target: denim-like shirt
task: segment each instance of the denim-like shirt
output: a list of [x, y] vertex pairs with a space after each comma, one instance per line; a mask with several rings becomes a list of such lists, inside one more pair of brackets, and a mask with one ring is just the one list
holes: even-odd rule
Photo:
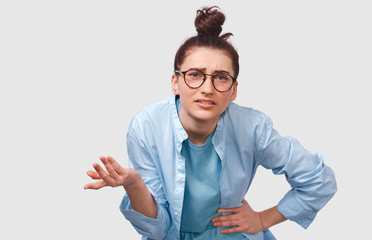
[[[321, 153], [312, 153], [302, 147], [298, 141], [292, 137], [283, 137], [273, 128], [271, 119], [262, 112], [249, 108], [243, 107], [231, 102], [225, 111], [220, 115], [212, 142], [221, 161], [221, 171], [220, 180], [221, 202], [220, 208], [232, 208], [241, 206], [243, 199], [247, 192], [259, 165], [272, 170], [274, 174], [284, 174], [291, 188], [279, 202], [277, 207], [280, 213], [288, 219], [296, 222], [304, 228], [308, 227], [315, 217], [318, 211], [327, 203], [337, 190], [336, 182], [333, 171], [325, 165]], [[123, 198], [120, 209], [124, 215], [141, 235], [143, 239], [157, 239], [176, 240], [180, 238], [180, 227], [185, 185], [185, 160], [181, 153], [182, 144], [188, 137], [178, 117], [176, 106], [176, 95], [172, 96], [150, 105], [141, 110], [131, 121], [127, 135], [127, 147], [129, 159], [129, 166], [138, 170], [157, 204], [158, 210], [156, 218], [149, 218], [133, 210], [127, 194]], [[252, 234], [243, 233], [249, 240], [260, 240], [275, 239], [269, 231]]]

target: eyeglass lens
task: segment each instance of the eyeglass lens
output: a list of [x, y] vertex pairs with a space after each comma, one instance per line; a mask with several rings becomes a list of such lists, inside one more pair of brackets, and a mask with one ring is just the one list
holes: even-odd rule
[[[185, 80], [188, 86], [192, 88], [197, 88], [201, 86], [204, 82], [206, 78], [206, 75], [202, 72], [198, 70], [190, 70], [185, 73]], [[226, 91], [230, 89], [233, 83], [233, 81], [232, 77], [227, 74], [221, 73], [216, 73], [218, 74], [213, 75], [213, 84], [215, 88], [219, 91]]]

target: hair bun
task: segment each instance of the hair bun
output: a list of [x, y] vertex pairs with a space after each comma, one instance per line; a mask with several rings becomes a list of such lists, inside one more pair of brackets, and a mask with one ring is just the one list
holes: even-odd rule
[[222, 26], [225, 20], [225, 15], [215, 8], [219, 8], [217, 6], [213, 6], [211, 7], [205, 7], [200, 10], [197, 11], [197, 15], [195, 21], [195, 25], [197, 33], [198, 31], [198, 36], [201, 35], [205, 34], [213, 36], [218, 37], [222, 31]]

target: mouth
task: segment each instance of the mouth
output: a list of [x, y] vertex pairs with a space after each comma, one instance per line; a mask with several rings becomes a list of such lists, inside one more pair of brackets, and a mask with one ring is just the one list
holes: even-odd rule
[[194, 101], [201, 104], [212, 105], [216, 105], [216, 104], [213, 100], [207, 99], [198, 99]]

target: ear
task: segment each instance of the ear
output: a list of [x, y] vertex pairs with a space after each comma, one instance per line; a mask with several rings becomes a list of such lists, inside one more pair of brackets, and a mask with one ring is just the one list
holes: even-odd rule
[[238, 82], [236, 81], [233, 86], [232, 89], [233, 87], [232, 92], [233, 90], [231, 97], [230, 96], [230, 101], [234, 101], [236, 99], [237, 95], [237, 90]]
[[172, 82], [171, 80], [172, 84], [172, 91], [175, 95], [179, 95], [180, 93], [179, 94], [178, 82], [178, 78], [175, 73], [174, 75], [173, 73], [172, 78]]

